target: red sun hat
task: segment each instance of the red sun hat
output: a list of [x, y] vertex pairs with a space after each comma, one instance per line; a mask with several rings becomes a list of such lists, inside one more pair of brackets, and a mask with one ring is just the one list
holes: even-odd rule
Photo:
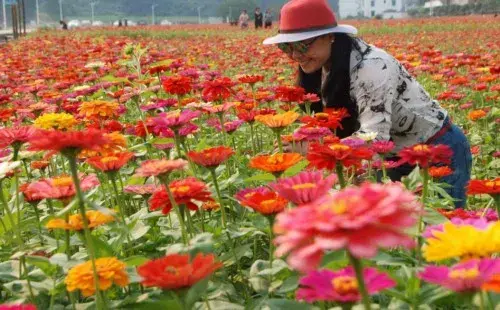
[[337, 24], [335, 15], [326, 0], [291, 0], [282, 7], [281, 12], [281, 16], [279, 34], [264, 40], [263, 44], [274, 44], [300, 41], [330, 33], [338, 33], [357, 34], [357, 30], [354, 26]]

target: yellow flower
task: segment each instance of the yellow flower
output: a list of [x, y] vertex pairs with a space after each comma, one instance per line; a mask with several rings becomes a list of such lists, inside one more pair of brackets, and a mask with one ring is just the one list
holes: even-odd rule
[[67, 130], [71, 129], [75, 126], [77, 122], [75, 118], [71, 114], [65, 113], [46, 113], [37, 118], [34, 123], [35, 127], [48, 130], [52, 129], [59, 130]]
[[[75, 215], [70, 215], [68, 221], [66, 221], [63, 219], [53, 219], [49, 221], [46, 225], [47, 229], [61, 229], [75, 231], [83, 230], [83, 217], [79, 214]], [[88, 220], [89, 224], [89, 228], [94, 228], [106, 224], [115, 220], [114, 216], [107, 214], [102, 213], [98, 211], [91, 210], [86, 212], [86, 216]]]
[[113, 117], [117, 115], [117, 111], [119, 106], [117, 102], [113, 102], [100, 100], [93, 100], [95, 101], [83, 102], [79, 108], [79, 112], [87, 118], [95, 117], [108, 118]]
[[427, 243], [423, 248], [423, 255], [428, 262], [444, 260], [452, 258], [458, 258], [463, 259], [489, 257], [494, 254], [500, 252], [500, 220], [483, 229], [479, 229], [471, 225], [456, 225], [450, 222], [445, 223], [442, 232], [436, 231], [433, 232], [433, 237], [427, 239]]
[[89, 150], [84, 150], [79, 154], [79, 158], [86, 158], [96, 156], [113, 156], [113, 154], [122, 152], [126, 150], [127, 143], [125, 136], [117, 132], [111, 132], [113, 133], [104, 134], [104, 137], [110, 142], [102, 146], [99, 151]]
[[[114, 257], [108, 257], [104, 258], [100, 258], [95, 261], [98, 277], [99, 289], [104, 291], [110, 288], [113, 283], [121, 287], [124, 287], [129, 284], [129, 279], [127, 274], [125, 271], [126, 265]], [[91, 260], [70, 269], [66, 278], [65, 283], [69, 292], [72, 292], [79, 289], [85, 297], [95, 294], [95, 290], [93, 273]]]
[[272, 114], [260, 115], [256, 116], [255, 119], [256, 120], [271, 128], [280, 128], [287, 127], [298, 119], [299, 115], [297, 112], [291, 111], [289, 111], [282, 114], [270, 115]]

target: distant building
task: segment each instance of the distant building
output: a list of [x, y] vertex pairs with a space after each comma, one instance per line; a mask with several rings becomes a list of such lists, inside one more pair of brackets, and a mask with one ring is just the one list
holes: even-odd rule
[[372, 18], [376, 16], [381, 16], [384, 18], [402, 18], [407, 16], [405, 11], [408, 0], [340, 0], [340, 13], [341, 17], [356, 16], [361, 15], [368, 18]]

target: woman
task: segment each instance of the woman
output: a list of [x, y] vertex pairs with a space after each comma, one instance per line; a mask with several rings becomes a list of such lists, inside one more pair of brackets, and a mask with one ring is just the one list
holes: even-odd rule
[[255, 10], [254, 15], [254, 19], [255, 29], [257, 29], [262, 28], [263, 24], [263, 15], [259, 7], [258, 6]]
[[241, 14], [240, 15], [239, 20], [239, 24], [242, 29], [246, 29], [248, 27], [249, 15], [247, 14], [247, 10], [243, 10]]
[[[466, 137], [458, 127], [452, 124], [447, 112], [434, 100], [397, 60], [382, 50], [366, 43], [362, 40], [353, 36], [357, 33], [357, 29], [349, 25], [338, 25], [333, 12], [325, 0], [290, 0], [281, 10], [280, 30], [278, 35], [265, 40], [263, 44], [275, 44], [299, 65], [299, 74], [298, 85], [305, 88], [306, 92], [318, 94], [323, 100], [312, 106], [313, 111], [318, 112], [332, 108], [346, 108], [351, 116], [342, 121], [343, 129], [337, 131], [337, 135], [342, 138], [361, 133], [376, 132], [378, 140], [392, 140], [396, 145], [395, 151], [420, 143], [448, 145], [454, 152], [451, 164], [454, 174], [441, 179], [452, 186], [448, 191], [455, 200], [456, 207], [464, 207], [466, 199], [465, 188], [470, 178], [471, 160], [470, 147]], [[399, 180], [414, 168], [404, 165], [388, 172], [393, 181]]]
[[264, 21], [266, 30], [267, 28], [272, 28], [272, 22], [273, 18], [272, 13], [270, 9], [267, 9], [264, 15]]

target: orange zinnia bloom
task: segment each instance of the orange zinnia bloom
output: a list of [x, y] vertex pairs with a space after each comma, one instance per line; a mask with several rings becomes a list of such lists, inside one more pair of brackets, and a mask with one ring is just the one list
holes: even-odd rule
[[31, 169], [38, 169], [42, 170], [46, 168], [49, 164], [49, 161], [41, 160], [39, 161], [34, 161], [30, 163], [30, 164]]
[[298, 153], [278, 153], [271, 155], [261, 155], [254, 157], [250, 160], [250, 167], [272, 173], [282, 172], [296, 164], [304, 158]]
[[87, 159], [87, 163], [96, 169], [106, 172], [110, 172], [117, 171], [123, 167], [130, 159], [134, 157], [134, 154], [130, 152], [125, 152], [121, 153], [117, 153], [112, 155], [106, 156], [95, 156]]
[[498, 177], [493, 180], [472, 180], [469, 182], [468, 189], [468, 195], [485, 194], [496, 195], [500, 194], [500, 177]]
[[431, 177], [435, 178], [439, 178], [447, 176], [452, 174], [453, 172], [453, 170], [447, 166], [438, 167], [432, 166], [434, 167], [430, 167], [428, 172]]
[[[73, 231], [80, 231], [84, 229], [83, 222], [83, 218], [80, 214], [70, 215], [68, 221], [61, 219], [54, 219], [50, 220], [46, 225], [47, 229], [61, 229]], [[115, 221], [115, 217], [111, 215], [103, 213], [99, 211], [91, 210], [86, 211], [86, 216], [89, 224], [89, 228], [93, 228]]]
[[208, 148], [199, 152], [193, 151], [188, 152], [188, 156], [192, 161], [201, 166], [209, 168], [214, 168], [218, 166], [225, 161], [235, 153], [230, 147], [221, 146], [217, 146], [219, 147]]
[[155, 286], [164, 289], [178, 289], [190, 287], [201, 280], [209, 276], [218, 269], [222, 267], [222, 263], [217, 262], [213, 254], [207, 254], [199, 253], [191, 260], [188, 254], [173, 254], [157, 259], [149, 261], [138, 267], [137, 272], [143, 278], [142, 283], [145, 287]]
[[[99, 290], [105, 291], [111, 287], [113, 283], [121, 287], [124, 287], [129, 284], [129, 279], [125, 269], [126, 269], [126, 265], [114, 257], [105, 257], [103, 258], [96, 259], [95, 263], [97, 271], [99, 287]], [[72, 292], [76, 290], [81, 290], [82, 294], [86, 297], [93, 295], [95, 292], [94, 279], [91, 260], [70, 269], [66, 278], [65, 283], [69, 292]]]
[[100, 100], [93, 100], [95, 101], [84, 102], [81, 104], [78, 110], [82, 116], [83, 115], [86, 118], [98, 117], [99, 118], [110, 118], [114, 117], [118, 115], [118, 110], [119, 106], [117, 102], [113, 102]]
[[471, 121], [475, 121], [482, 118], [486, 116], [488, 114], [483, 110], [475, 110], [470, 112], [469, 111], [468, 117]]
[[239, 201], [242, 206], [249, 207], [258, 212], [264, 215], [269, 215], [276, 214], [284, 210], [288, 203], [288, 201], [277, 193], [273, 191], [266, 187], [257, 187], [259, 188], [245, 189], [236, 194], [235, 198]]
[[309, 151], [307, 155], [307, 159], [310, 163], [310, 165], [318, 169], [325, 169], [332, 170], [336, 168], [336, 163], [339, 162], [345, 167], [356, 166], [360, 166], [363, 159], [367, 160], [371, 159], [374, 153], [369, 148], [361, 146], [362, 147], [354, 147], [341, 143], [334, 143], [326, 144], [312, 143], [309, 148]]
[[481, 288], [486, 291], [492, 291], [490, 292], [500, 293], [500, 274], [496, 274], [498, 275], [494, 275], [491, 280], [484, 284], [483, 284]]
[[294, 122], [298, 119], [299, 115], [297, 112], [289, 111], [282, 114], [270, 115], [272, 114], [261, 115], [257, 115], [254, 119], [271, 128], [283, 128], [288, 126]]

